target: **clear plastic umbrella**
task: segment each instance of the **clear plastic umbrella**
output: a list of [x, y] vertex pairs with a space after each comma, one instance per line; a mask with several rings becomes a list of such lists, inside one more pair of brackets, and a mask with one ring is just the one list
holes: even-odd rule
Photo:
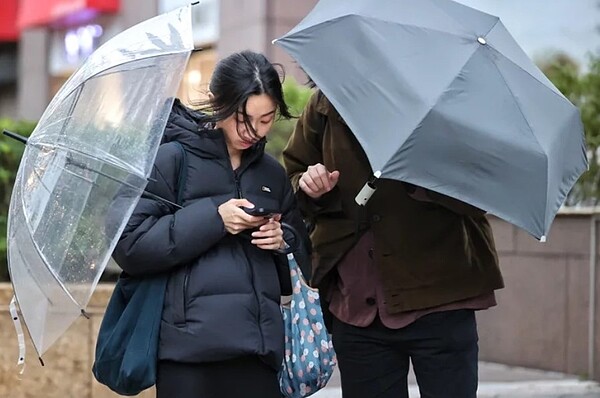
[[[83, 314], [122, 230], [145, 188], [171, 107], [193, 47], [190, 5], [145, 21], [119, 34], [95, 51], [64, 85], [50, 103], [28, 141], [16, 178], [9, 210], [8, 235], [8, 264], [16, 299], [39, 357]], [[21, 349], [21, 361], [25, 358]]]

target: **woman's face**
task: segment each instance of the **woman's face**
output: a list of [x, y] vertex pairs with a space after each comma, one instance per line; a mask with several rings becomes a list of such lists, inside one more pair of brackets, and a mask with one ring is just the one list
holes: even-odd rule
[[246, 105], [246, 112], [250, 124], [254, 130], [254, 132], [247, 128], [244, 119], [243, 113], [241, 109], [237, 112], [226, 119], [217, 123], [217, 127], [222, 128], [224, 132], [229, 151], [242, 151], [249, 148], [261, 139], [266, 136], [273, 125], [276, 113], [276, 105], [272, 98], [266, 94], [253, 95], [248, 98]]

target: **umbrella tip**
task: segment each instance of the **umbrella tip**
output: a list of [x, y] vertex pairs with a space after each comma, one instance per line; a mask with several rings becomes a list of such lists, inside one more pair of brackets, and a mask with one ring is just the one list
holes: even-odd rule
[[24, 144], [27, 144], [27, 138], [22, 136], [18, 134], [7, 130], [3, 130], [3, 135], [4, 135], [11, 138]]
[[481, 45], [486, 45], [487, 43], [486, 39], [482, 37], [478, 37], [477, 40]]
[[546, 241], [546, 237], [544, 234], [542, 237], [541, 235], [540, 241], [541, 243], [545, 243]]
[[273, 39], [271, 42], [271, 44], [275, 44], [277, 40], [278, 39]]

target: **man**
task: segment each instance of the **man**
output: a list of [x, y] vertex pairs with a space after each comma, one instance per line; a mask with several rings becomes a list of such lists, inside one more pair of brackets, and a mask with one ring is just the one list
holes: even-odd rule
[[478, 338], [474, 311], [496, 306], [494, 290], [504, 287], [491, 229], [483, 211], [460, 201], [410, 184], [384, 179], [377, 181], [377, 190], [365, 207], [356, 205], [354, 198], [373, 172], [361, 147], [339, 114], [323, 94], [317, 91], [310, 99], [284, 152], [284, 162], [304, 215], [313, 225], [312, 239], [314, 252], [312, 285], [320, 289], [323, 311], [331, 317], [327, 326], [332, 335], [338, 359], [344, 398], [408, 397], [407, 375], [411, 360], [422, 397], [439, 398], [475, 398], [477, 386]]

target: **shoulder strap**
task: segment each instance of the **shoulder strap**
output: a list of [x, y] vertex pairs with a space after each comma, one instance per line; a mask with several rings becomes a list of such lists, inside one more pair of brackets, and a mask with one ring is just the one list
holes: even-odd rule
[[180, 163], [178, 180], [176, 190], [177, 188], [177, 199], [176, 203], [181, 206], [183, 199], [183, 194], [187, 177], [188, 164], [187, 159], [187, 153], [182, 144], [178, 142], [176, 142], [181, 152], [181, 158]]

